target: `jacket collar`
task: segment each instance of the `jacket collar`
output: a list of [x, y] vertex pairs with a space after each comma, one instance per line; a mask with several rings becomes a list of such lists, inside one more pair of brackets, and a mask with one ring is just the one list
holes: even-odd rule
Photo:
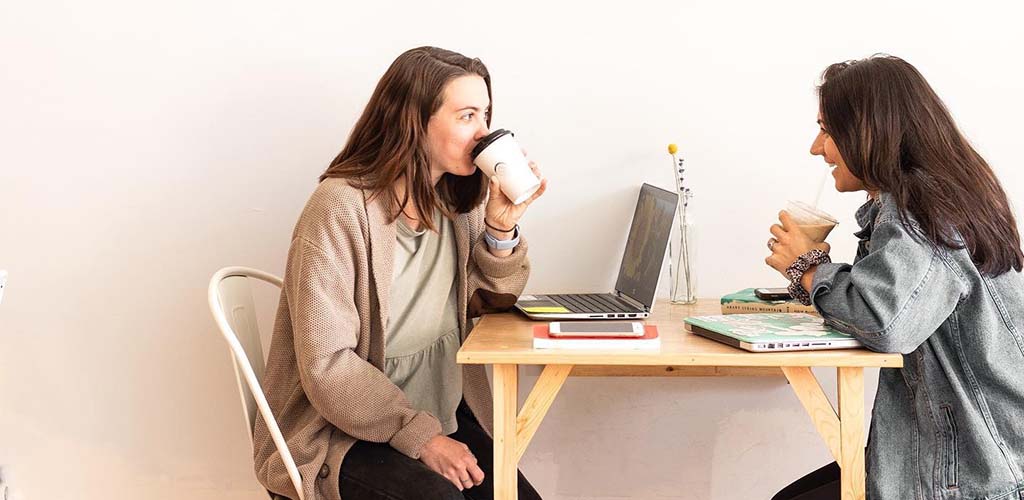
[[458, 299], [459, 314], [458, 315], [461, 335], [463, 340], [468, 330], [466, 323], [467, 321], [465, 312], [468, 310], [468, 293], [467, 289], [468, 283], [468, 276], [463, 276], [469, 269], [468, 261], [472, 246], [469, 240], [471, 232], [470, 223], [470, 218], [468, 213], [462, 213], [455, 216], [453, 223], [456, 242], [457, 254], [457, 261]]
[[[394, 260], [394, 250], [397, 229], [394, 222], [388, 222], [388, 216], [381, 196], [372, 197], [369, 191], [363, 189], [363, 197], [367, 215], [368, 233], [368, 248], [370, 252], [370, 273], [377, 301], [378, 320], [382, 333], [386, 330], [390, 304], [390, 288], [392, 283]], [[383, 343], [381, 343], [379, 354], [383, 357]]]
[[883, 193], [876, 199], [870, 199], [857, 209], [855, 214], [855, 218], [861, 229], [853, 234], [860, 239], [869, 239], [873, 228], [874, 222], [878, 215], [881, 209], [882, 197], [887, 195]]

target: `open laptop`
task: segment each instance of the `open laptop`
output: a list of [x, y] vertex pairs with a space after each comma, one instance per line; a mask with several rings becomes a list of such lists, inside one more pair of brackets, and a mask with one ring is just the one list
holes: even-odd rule
[[837, 330], [824, 323], [822, 317], [805, 313], [755, 313], [689, 317], [684, 320], [688, 330], [695, 334], [729, 345], [752, 352], [796, 351], [855, 348], [862, 347], [861, 342], [852, 336]]
[[669, 239], [678, 199], [678, 194], [644, 183], [639, 195], [614, 291], [604, 293], [521, 295], [515, 307], [532, 319], [543, 320], [566, 319], [601, 319], [646, 318], [651, 313]]

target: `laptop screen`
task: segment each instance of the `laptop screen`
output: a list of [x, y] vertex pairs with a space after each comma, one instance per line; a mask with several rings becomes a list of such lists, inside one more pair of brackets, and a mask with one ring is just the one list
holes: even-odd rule
[[641, 189], [632, 221], [615, 289], [650, 308], [653, 304], [670, 235], [678, 198], [677, 194], [645, 183]]

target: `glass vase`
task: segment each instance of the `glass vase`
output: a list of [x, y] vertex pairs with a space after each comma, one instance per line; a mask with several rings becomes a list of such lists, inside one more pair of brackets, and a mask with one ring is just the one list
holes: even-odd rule
[[678, 234], [670, 242], [669, 248], [670, 258], [670, 299], [673, 304], [692, 304], [697, 301], [696, 288], [696, 269], [695, 255], [697, 232], [696, 225], [684, 215], [680, 219]]

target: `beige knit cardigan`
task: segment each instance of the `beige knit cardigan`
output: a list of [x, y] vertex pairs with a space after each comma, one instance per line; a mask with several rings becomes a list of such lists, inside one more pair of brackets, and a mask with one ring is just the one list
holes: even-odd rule
[[[413, 409], [403, 393], [383, 373], [396, 227], [389, 220], [379, 197], [370, 200], [369, 193], [351, 186], [343, 179], [330, 178], [320, 183], [297, 221], [290, 247], [281, 297], [262, 386], [302, 477], [306, 500], [339, 500], [339, 470], [346, 452], [358, 440], [385, 443], [415, 460], [426, 442], [441, 432], [440, 422], [432, 415]], [[491, 255], [483, 240], [483, 205], [454, 219], [457, 250], [459, 324], [463, 341], [471, 328], [470, 318], [512, 306], [525, 285], [529, 271], [526, 240], [522, 240], [509, 257]], [[257, 477], [268, 490], [294, 499], [298, 498], [263, 420], [258, 418], [254, 433], [254, 458]], [[463, 390], [466, 403], [489, 433], [492, 427], [492, 399], [483, 365], [464, 365]]]

